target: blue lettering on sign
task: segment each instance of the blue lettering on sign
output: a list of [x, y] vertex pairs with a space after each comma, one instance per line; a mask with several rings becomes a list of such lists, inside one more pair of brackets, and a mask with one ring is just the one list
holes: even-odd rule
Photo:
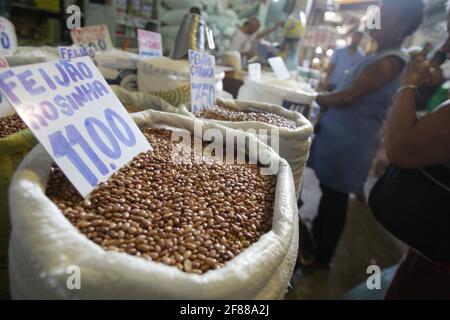
[[[49, 135], [49, 140], [52, 148], [53, 156], [56, 158], [67, 157], [74, 166], [90, 185], [94, 187], [98, 184], [99, 179], [88, 163], [85, 163], [74, 147], [79, 146], [92, 163], [102, 175], [106, 176], [109, 172], [107, 167], [98, 155], [89, 142], [74, 125], [69, 125], [65, 127], [65, 134], [60, 130]], [[137, 140], [132, 130], [124, 119], [110, 108], [106, 108], [104, 112], [106, 122], [96, 118], [92, 117], [87, 118], [84, 123], [85, 128], [88, 133], [89, 139], [105, 156], [112, 160], [117, 159], [121, 156], [122, 151], [119, 142], [128, 147], [132, 147], [136, 145]], [[125, 136], [119, 129], [116, 122], [119, 122], [121, 127], [126, 132]], [[107, 138], [108, 146], [105, 142], [103, 138]], [[110, 165], [111, 169], [116, 166]]]
[[10, 40], [8, 36], [5, 32], [1, 32], [0, 35], [0, 43], [2, 48], [5, 49], [10, 49]]
[[[67, 87], [81, 81], [89, 80], [93, 78], [93, 71], [82, 61], [74, 62], [66, 60], [62, 60], [54, 64], [57, 70], [56, 74], [49, 74], [48, 71], [41, 68], [34, 73], [29, 70], [24, 71], [16, 75], [13, 70], [8, 69], [0, 73], [0, 87], [14, 105], [23, 103], [13, 91], [19, 86], [32, 96], [37, 96], [51, 90], [55, 90], [59, 87]], [[94, 90], [97, 92], [93, 95], [98, 99], [98, 94], [102, 95], [102, 93], [109, 92], [99, 81], [94, 81], [86, 87], [93, 86], [93, 88], [79, 87], [87, 94], [92, 95]], [[39, 86], [36, 86], [38, 82], [43, 84]], [[15, 77], [15, 80], [11, 80]]]

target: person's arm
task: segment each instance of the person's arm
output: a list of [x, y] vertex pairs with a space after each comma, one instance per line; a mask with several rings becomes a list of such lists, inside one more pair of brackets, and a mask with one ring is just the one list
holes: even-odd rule
[[388, 84], [396, 78], [400, 72], [403, 66], [403, 62], [399, 58], [392, 56], [388, 56], [373, 63], [366, 67], [354, 80], [349, 88], [343, 90], [330, 93], [319, 94], [316, 100], [319, 105], [323, 107], [340, 107], [352, 104], [354, 102], [361, 97], [370, 93], [374, 92]]
[[387, 156], [392, 163], [400, 167], [407, 168], [418, 168], [439, 163], [444, 163], [450, 160], [450, 105], [443, 107], [436, 112], [427, 115], [419, 120], [416, 117], [416, 92], [415, 88], [428, 82], [431, 76], [431, 71], [428, 63], [423, 56], [417, 58], [410, 64], [402, 82], [402, 86], [395, 99], [387, 122], [386, 137], [386, 144]]
[[278, 22], [273, 26], [272, 27], [265, 30], [257, 34], [255, 38], [257, 40], [263, 39], [263, 38], [277, 30], [280, 27], [285, 23], [281, 21], [279, 22]]
[[327, 91], [329, 91], [331, 80], [331, 76], [333, 72], [335, 69], [340, 52], [338, 48], [333, 54], [325, 70], [325, 76], [323, 80], [320, 85], [320, 89]]

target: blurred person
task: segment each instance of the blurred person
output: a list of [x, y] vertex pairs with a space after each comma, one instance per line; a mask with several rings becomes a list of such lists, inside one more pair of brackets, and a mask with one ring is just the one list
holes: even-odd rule
[[337, 86], [338, 82], [344, 78], [348, 74], [364, 59], [364, 53], [359, 46], [364, 36], [363, 32], [356, 30], [351, 33], [350, 38], [350, 43], [348, 46], [341, 48], [335, 50], [326, 69], [325, 74], [325, 79], [323, 85], [323, 89], [329, 91], [333, 91]]
[[262, 32], [257, 33], [261, 26], [260, 21], [254, 17], [247, 20], [241, 27], [237, 29], [232, 38], [229, 46], [227, 50], [234, 50], [239, 51], [243, 54], [251, 54], [252, 45], [254, 40], [259, 40], [278, 29], [285, 23], [279, 22], [272, 27]]
[[377, 44], [377, 49], [373, 54], [369, 55], [349, 74], [340, 82], [334, 92], [319, 94], [316, 102], [326, 111], [322, 113], [311, 149], [309, 165], [315, 172], [319, 180], [322, 193], [317, 216], [313, 222], [312, 232], [316, 245], [315, 260], [309, 267], [324, 268], [329, 267], [345, 225], [349, 193], [357, 193], [362, 190], [371, 167], [372, 162], [380, 142], [380, 131], [393, 97], [399, 86], [401, 73], [409, 57], [402, 51], [401, 46], [405, 38], [415, 32], [423, 18], [423, 4], [421, 0], [384, 0], [381, 5], [381, 28], [370, 30], [370, 34]]

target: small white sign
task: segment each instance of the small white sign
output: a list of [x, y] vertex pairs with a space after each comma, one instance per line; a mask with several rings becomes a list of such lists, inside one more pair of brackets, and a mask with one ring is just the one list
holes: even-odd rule
[[140, 153], [152, 148], [88, 56], [71, 60], [63, 60], [10, 68], [0, 72], [0, 90], [3, 96], [7, 98], [24, 121], [82, 196], [86, 197], [100, 183], [105, 181], [114, 173]]
[[[4, 98], [3, 97], [0, 93], [0, 117], [4, 117], [12, 114], [15, 112], [8, 100]], [[1, 56], [0, 57], [0, 71], [5, 69], [9, 68], [9, 65], [5, 57]]]
[[191, 91], [191, 111], [196, 112], [200, 111], [207, 107], [211, 106], [215, 104], [215, 57], [204, 52], [200, 52], [192, 50], [189, 50], [190, 87]]
[[114, 47], [110, 35], [109, 31], [106, 25], [97, 25], [76, 29], [71, 30], [71, 37], [75, 45], [83, 47], [89, 47], [94, 49], [97, 51], [111, 51]]
[[257, 63], [253, 63], [248, 65], [248, 72], [249, 80], [257, 82], [260, 82], [261, 80], [261, 64]]
[[0, 17], [0, 55], [7, 56], [13, 55], [17, 48], [17, 37], [16, 32], [14, 26], [10, 21], [3, 17]]
[[139, 51], [139, 55], [144, 58], [151, 57], [162, 57], [162, 45], [161, 34], [141, 29], [138, 29], [137, 32]]
[[268, 61], [271, 67], [277, 78], [281, 80], [285, 80], [290, 78], [290, 75], [288, 70], [282, 58], [278, 56], [278, 57], [269, 58]]
[[87, 47], [69, 46], [59, 46], [58, 49], [59, 54], [61, 59], [68, 60], [85, 56], [89, 56], [91, 59], [95, 61], [95, 55], [96, 51], [92, 48]]

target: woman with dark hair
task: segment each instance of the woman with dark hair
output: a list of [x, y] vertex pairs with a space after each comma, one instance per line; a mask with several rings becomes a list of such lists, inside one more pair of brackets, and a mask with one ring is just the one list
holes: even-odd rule
[[[445, 102], [431, 113], [419, 118], [415, 111], [423, 109], [421, 105], [433, 91], [439, 83], [434, 83], [440, 70], [439, 66], [446, 60], [450, 53], [450, 34], [446, 42], [429, 62], [426, 57], [428, 46], [409, 64], [402, 78], [401, 86], [397, 91], [387, 122], [385, 139], [388, 158], [392, 164], [387, 171], [379, 180], [371, 192], [369, 204], [377, 220], [389, 231], [412, 248], [401, 264], [387, 294], [386, 299], [450, 299], [450, 101]], [[447, 30], [450, 30], [450, 12], [447, 18]]]
[[381, 20], [381, 29], [370, 30], [370, 34], [377, 44], [376, 52], [368, 56], [349, 74], [338, 85], [336, 91], [318, 95], [317, 102], [324, 109], [329, 109], [322, 114], [311, 150], [309, 165], [314, 169], [319, 180], [322, 193], [318, 213], [313, 223], [312, 233], [317, 246], [313, 267], [328, 267], [331, 261], [345, 225], [348, 197], [349, 193], [356, 193], [362, 190], [370, 169], [372, 161], [379, 145], [381, 128], [394, 94], [399, 87], [400, 75], [409, 57], [402, 51], [401, 46], [405, 38], [415, 32], [423, 19], [423, 4], [421, 0], [384, 0], [380, 8]]

